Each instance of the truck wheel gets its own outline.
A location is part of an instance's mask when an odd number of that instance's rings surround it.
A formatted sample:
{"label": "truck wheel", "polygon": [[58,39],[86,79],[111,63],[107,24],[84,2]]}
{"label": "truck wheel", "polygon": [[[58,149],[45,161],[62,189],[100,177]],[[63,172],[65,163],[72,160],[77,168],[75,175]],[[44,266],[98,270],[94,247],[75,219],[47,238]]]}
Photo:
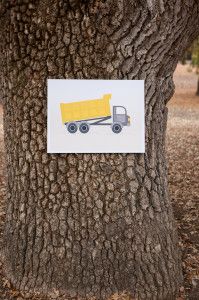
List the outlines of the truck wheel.
{"label": "truck wheel", "polygon": [[78,128],[76,123],[69,123],[67,127],[67,130],[71,133],[75,133],[76,132]]}
{"label": "truck wheel", "polygon": [[81,133],[87,133],[89,130],[89,125],[86,123],[81,123],[79,129]]}
{"label": "truck wheel", "polygon": [[118,123],[116,123],[112,125],[112,131],[115,133],[120,133],[122,130],[122,126]]}

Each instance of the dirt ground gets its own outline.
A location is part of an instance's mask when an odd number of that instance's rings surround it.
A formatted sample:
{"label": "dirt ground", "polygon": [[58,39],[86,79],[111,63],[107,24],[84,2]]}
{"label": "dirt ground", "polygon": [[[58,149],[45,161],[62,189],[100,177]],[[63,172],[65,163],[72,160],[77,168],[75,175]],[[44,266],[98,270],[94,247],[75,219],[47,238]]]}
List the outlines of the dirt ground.
{"label": "dirt ground", "polygon": [[[179,234],[179,242],[182,252],[184,279],[184,288],[181,289],[182,297],[177,299],[199,300],[199,97],[195,96],[197,81],[197,75],[189,70],[187,66],[178,65],[174,77],[176,88],[175,94],[168,105],[169,111],[167,137],[167,146],[169,182],[170,194],[173,206]],[[4,150],[3,145],[3,127],[2,123],[3,113],[1,105],[0,107],[0,237],[2,234],[2,228],[5,216],[4,203],[3,199],[5,194],[5,179],[3,165]],[[14,290],[7,280],[4,278],[1,263],[0,265],[0,300],[11,300],[33,299]],[[124,296],[116,299],[121,300],[130,298]]]}
{"label": "dirt ground", "polygon": [[170,194],[173,205],[175,218],[177,223],[180,241],[180,246],[182,250],[183,267],[185,284],[186,299],[193,300],[199,300],[199,97],[195,95],[197,84],[197,75],[193,72],[187,72],[190,68],[186,66],[178,65],[174,77],[176,87],[176,91],[174,96],[168,104],[169,114],[167,136],[167,146],[169,182]]}

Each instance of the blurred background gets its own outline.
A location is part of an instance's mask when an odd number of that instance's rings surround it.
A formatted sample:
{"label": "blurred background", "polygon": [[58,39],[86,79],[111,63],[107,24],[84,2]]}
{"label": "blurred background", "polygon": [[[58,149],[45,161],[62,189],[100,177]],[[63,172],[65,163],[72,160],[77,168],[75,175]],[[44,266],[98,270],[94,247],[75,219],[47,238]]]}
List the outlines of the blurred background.
{"label": "blurred background", "polygon": [[184,278],[185,280],[184,289],[184,297],[182,298],[193,300],[199,299],[199,39],[197,39],[185,53],[181,61],[180,61],[174,74],[174,80],[176,88],[174,95],[168,104],[169,112],[167,135],[167,145],[168,167],[170,196],[173,204],[175,218],[177,222],[180,242],[179,241],[182,252]]}

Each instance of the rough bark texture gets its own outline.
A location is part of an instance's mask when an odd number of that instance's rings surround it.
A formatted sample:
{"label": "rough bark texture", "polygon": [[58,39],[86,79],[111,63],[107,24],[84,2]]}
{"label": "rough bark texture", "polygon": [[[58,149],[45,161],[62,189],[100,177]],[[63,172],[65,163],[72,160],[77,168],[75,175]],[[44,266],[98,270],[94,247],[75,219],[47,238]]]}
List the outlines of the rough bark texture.
{"label": "rough bark texture", "polygon": [[[2,87],[4,102],[5,126],[5,140],[7,156],[8,180],[8,200],[7,215],[4,238],[5,242],[4,255],[8,270],[7,275],[16,287],[23,290],[34,290],[46,293],[55,288],[63,291],[69,296],[87,298],[94,296],[98,299],[105,299],[113,293],[126,291],[139,299],[174,299],[182,280],[180,261],[173,217],[168,195],[165,155],[165,134],[167,114],[166,103],[170,98],[174,90],[172,75],[180,56],[199,31],[199,2],[195,0],[149,0],[145,1],[131,0],[84,1],[42,0],[31,1],[21,0],[1,2],[1,18],[3,33],[1,57],[3,66]],[[46,78],[145,79],[146,127],[146,155],[95,155],[46,155]]]}

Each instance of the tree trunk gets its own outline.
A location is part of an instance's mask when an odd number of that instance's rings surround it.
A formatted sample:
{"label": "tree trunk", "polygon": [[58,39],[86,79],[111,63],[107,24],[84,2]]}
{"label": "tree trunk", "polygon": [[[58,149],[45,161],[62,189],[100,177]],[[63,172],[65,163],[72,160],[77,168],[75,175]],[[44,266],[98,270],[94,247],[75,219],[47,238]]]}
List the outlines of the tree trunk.
{"label": "tree trunk", "polygon": [[[198,17],[199,5],[198,1],[154,0],[141,1],[135,0],[79,1],[37,0],[32,2],[24,0],[10,1],[3,1],[0,8],[3,30],[2,50],[3,56],[2,90],[4,95],[5,137],[8,176],[7,213],[4,237],[4,253],[7,275],[16,288],[23,290],[38,291],[44,294],[56,289],[71,297],[105,299],[115,293],[121,293],[125,291],[138,299],[174,299],[182,282],[181,264],[178,250],[176,233],[171,206],[168,195],[167,174],[165,155],[165,135],[167,115],[166,103],[173,94],[174,88],[172,77],[178,60],[184,50],[199,32],[199,24]],[[48,78],[121,79],[145,79],[146,145],[146,154],[89,154],[52,155],[46,153],[46,117],[47,95],[46,87]]]}
{"label": "tree trunk", "polygon": [[199,79],[198,77],[197,88],[196,95],[199,96]]}

